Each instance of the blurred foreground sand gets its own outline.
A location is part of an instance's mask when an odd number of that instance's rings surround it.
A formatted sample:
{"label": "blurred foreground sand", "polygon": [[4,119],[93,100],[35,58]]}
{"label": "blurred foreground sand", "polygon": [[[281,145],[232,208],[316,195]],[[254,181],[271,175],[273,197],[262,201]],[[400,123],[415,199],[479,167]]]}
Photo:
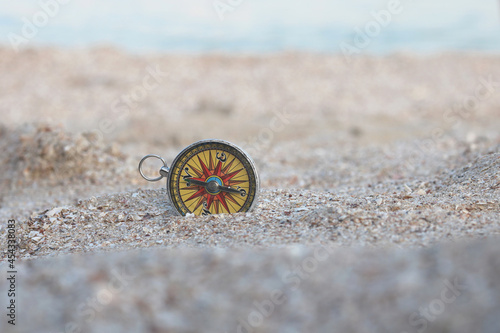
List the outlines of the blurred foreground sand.
{"label": "blurred foreground sand", "polygon": [[[500,56],[447,54],[424,57],[402,55],[356,58],[348,65],[342,57],[294,53],[263,56],[207,55],[203,56],[131,55],[109,48],[80,51],[37,49],[16,53],[0,48],[1,175],[0,216],[0,248],[6,248],[6,221],[14,217],[18,222],[19,256],[23,258],[19,275],[19,323],[14,330],[1,321],[1,332],[53,332],[72,331],[64,324],[73,323],[84,332],[159,332],[236,332],[241,321],[247,320],[246,331],[265,332],[300,332],[305,331],[414,332],[425,327],[425,332],[497,332],[499,328],[498,234],[500,230]],[[252,213],[187,219],[176,215],[165,196],[164,184],[147,184],[135,171],[139,158],[148,153],[158,153],[170,162],[185,145],[204,138],[226,139],[245,148],[256,161],[264,187],[257,207]],[[77,308],[100,292],[125,262],[134,273],[126,287],[100,303],[92,315]],[[444,282],[456,279],[466,282],[466,290],[451,303],[439,303]],[[268,299],[274,289],[285,291],[287,301],[268,311],[253,308]],[[281,276],[295,271],[298,264],[309,270],[298,286]],[[330,249],[328,258],[320,262],[314,255],[320,244]],[[253,310],[260,311],[261,323],[248,327]],[[417,311],[430,304],[434,307],[428,319]]]}

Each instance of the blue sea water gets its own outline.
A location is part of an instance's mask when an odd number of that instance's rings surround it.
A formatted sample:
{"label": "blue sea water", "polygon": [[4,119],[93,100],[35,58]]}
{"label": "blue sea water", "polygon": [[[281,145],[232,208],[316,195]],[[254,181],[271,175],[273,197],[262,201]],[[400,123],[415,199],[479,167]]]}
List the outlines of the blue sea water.
{"label": "blue sea water", "polygon": [[[144,0],[140,1],[124,0],[0,0],[0,45],[27,47],[41,45],[54,45],[66,47],[85,47],[109,44],[135,52],[180,52],[187,53],[210,52],[245,52],[256,53],[292,50],[339,53],[347,45],[356,48],[356,52],[382,54],[401,51],[407,51],[424,53],[457,50],[481,51],[498,53],[500,49],[500,2],[496,0],[365,0],[338,1],[330,0],[289,1],[281,0],[192,0],[176,1]],[[383,24],[377,23],[372,13],[389,12],[391,1],[399,2],[397,9]],[[35,28],[27,35],[22,33],[31,22]],[[369,29],[370,36],[361,36]]]}

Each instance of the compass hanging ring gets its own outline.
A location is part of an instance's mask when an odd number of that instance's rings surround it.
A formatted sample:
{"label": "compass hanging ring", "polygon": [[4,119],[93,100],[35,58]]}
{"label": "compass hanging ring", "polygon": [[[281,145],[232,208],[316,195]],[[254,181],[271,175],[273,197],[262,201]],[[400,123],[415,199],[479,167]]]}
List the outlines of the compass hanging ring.
{"label": "compass hanging ring", "polygon": [[[138,169],[141,175],[145,180],[153,182],[161,180],[162,178],[167,176],[169,171],[168,167],[164,159],[158,155],[152,154],[151,154],[144,156],[141,160]],[[156,158],[162,161],[163,165],[163,167],[159,170],[160,176],[156,178],[152,178],[148,177],[143,173],[142,166],[143,162],[149,158]]]}
{"label": "compass hanging ring", "polygon": [[[169,199],[182,216],[191,213],[197,215],[204,215],[225,213],[248,212],[254,207],[259,191],[259,179],[255,164],[248,154],[234,144],[221,140],[203,140],[192,144],[180,152],[169,168],[162,157],[152,154],[144,156],[139,163],[139,172],[143,178],[149,181],[160,181],[164,176],[167,180],[166,187]],[[146,177],[141,166],[149,158],[155,158],[161,160],[163,164],[159,171],[159,176],[155,178]]]}

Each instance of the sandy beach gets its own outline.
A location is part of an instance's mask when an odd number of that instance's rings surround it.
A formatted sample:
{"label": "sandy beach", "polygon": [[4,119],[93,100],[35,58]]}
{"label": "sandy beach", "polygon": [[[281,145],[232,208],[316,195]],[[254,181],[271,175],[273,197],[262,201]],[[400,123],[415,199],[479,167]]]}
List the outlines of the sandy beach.
{"label": "sandy beach", "polygon": [[[0,243],[3,271],[7,271],[7,220],[16,220],[18,281],[18,324],[14,327],[1,320],[1,332],[469,332],[497,332],[499,328],[500,138],[500,56],[449,52],[427,56],[402,53],[383,56],[361,56],[346,60],[343,56],[294,52],[263,55],[212,55],[132,54],[108,47],[74,50],[46,47],[20,51],[0,47],[0,166]],[[148,183],[140,177],[136,167],[142,156],[151,153],[163,156],[169,165],[184,146],[205,138],[224,139],[244,148],[256,162],[262,188],[256,208],[248,213],[202,217],[181,217],[169,203],[164,182]],[[152,175],[159,167],[151,162],[147,170]],[[6,290],[8,280],[1,279],[0,290]]]}

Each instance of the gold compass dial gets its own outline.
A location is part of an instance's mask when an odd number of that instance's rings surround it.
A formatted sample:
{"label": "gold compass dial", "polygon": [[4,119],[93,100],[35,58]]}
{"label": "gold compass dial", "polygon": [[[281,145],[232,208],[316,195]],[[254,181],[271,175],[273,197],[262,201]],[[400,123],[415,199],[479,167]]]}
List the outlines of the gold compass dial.
{"label": "gold compass dial", "polygon": [[254,202],[258,189],[258,179],[253,161],[240,149],[225,141],[208,140],[196,143],[183,150],[176,159],[170,169],[168,184],[168,191],[173,204],[182,215],[193,213],[197,215],[244,212],[248,211]]}

